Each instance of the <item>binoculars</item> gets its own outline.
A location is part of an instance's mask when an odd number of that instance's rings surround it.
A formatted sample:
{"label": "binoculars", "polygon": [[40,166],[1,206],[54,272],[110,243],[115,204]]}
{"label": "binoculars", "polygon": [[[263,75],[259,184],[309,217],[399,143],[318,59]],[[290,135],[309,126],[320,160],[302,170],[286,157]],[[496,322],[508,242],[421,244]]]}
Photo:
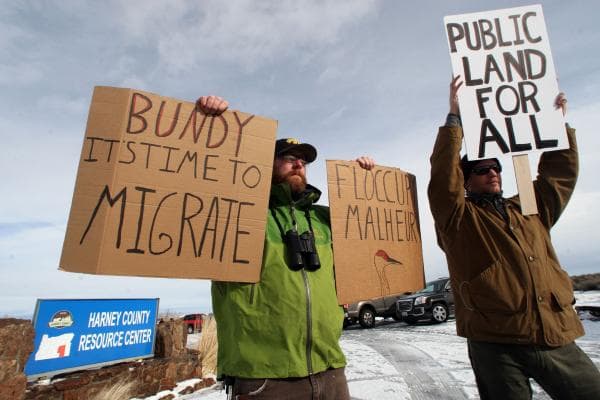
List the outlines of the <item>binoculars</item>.
{"label": "binoculars", "polygon": [[320,268],[320,261],[316,249],[313,232],[307,231],[299,235],[297,231],[293,230],[289,230],[285,235],[285,239],[289,261],[288,265],[290,269],[297,271],[304,268],[310,271],[316,270]]}

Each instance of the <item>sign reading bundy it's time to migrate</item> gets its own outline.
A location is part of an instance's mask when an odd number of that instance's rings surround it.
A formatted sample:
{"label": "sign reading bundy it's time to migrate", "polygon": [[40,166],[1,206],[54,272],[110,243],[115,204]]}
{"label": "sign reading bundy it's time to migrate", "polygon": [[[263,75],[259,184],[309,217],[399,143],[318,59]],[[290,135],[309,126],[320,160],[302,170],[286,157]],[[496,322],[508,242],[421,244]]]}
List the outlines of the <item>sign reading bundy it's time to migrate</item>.
{"label": "sign reading bundy it's time to migrate", "polygon": [[204,115],[191,103],[131,89],[96,87],[92,99],[69,220],[60,265],[63,270],[99,274],[192,278],[208,278],[227,281],[255,282],[259,280],[270,183],[277,121],[237,111],[228,111],[219,116]]}

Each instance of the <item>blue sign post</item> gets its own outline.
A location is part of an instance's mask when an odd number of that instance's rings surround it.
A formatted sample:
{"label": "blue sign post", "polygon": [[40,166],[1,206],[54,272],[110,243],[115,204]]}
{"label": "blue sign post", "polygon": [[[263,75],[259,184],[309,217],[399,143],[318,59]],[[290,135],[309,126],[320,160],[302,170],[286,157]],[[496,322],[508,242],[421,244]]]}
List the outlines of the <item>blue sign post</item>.
{"label": "blue sign post", "polygon": [[30,381],[40,377],[49,377],[60,373],[143,358],[153,357],[159,299],[80,299],[74,300],[38,299],[33,321],[35,332],[34,350],[27,361],[24,371]]}

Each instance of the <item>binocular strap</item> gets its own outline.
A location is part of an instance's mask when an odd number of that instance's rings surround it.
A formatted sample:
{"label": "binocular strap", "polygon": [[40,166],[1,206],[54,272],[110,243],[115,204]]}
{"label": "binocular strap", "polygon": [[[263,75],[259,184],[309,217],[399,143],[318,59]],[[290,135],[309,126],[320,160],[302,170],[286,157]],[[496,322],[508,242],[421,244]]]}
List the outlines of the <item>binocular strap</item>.
{"label": "binocular strap", "polygon": [[[282,239],[285,243],[285,231],[281,223],[277,217],[276,212],[274,208],[269,209],[277,225],[281,235]],[[314,234],[314,233],[309,212],[308,208],[304,212],[308,223],[310,232]],[[292,219],[294,223],[294,229],[296,229],[296,223],[294,213],[294,209],[292,206],[291,209]]]}

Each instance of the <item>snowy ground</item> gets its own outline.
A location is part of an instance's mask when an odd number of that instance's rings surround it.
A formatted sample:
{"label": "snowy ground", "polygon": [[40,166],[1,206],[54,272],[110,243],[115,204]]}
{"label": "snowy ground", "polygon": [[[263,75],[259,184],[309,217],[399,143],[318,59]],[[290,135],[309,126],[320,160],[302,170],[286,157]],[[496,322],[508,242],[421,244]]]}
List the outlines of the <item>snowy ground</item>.
{"label": "snowy ground", "polygon": [[[352,399],[370,400],[433,399],[478,399],[474,378],[467,356],[465,339],[456,336],[454,319],[440,325],[422,324],[412,326],[387,320],[381,320],[374,329],[366,330],[355,327],[345,330],[340,341],[348,361],[346,372]],[[578,340],[578,344],[600,369],[600,321],[582,320],[587,334]],[[176,396],[179,400],[226,400],[225,392],[217,386],[206,389],[190,395]],[[600,305],[600,292],[576,293],[577,305]],[[546,399],[550,398],[534,384],[534,399]],[[190,335],[188,346],[193,346],[197,341],[199,335]],[[149,397],[145,400],[155,400],[170,392],[162,392],[156,396]]]}

